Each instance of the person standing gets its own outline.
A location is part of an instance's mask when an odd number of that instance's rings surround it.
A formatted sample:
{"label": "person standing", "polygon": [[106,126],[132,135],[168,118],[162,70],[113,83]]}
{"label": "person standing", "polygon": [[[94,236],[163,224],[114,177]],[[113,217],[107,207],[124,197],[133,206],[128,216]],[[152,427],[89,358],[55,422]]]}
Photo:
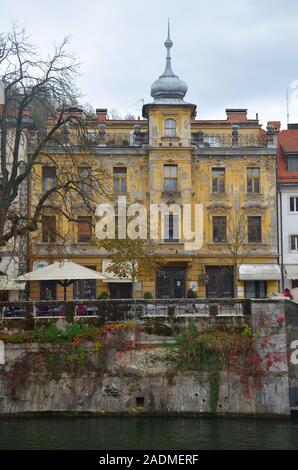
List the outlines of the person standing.
{"label": "person standing", "polygon": [[283,294],[283,296],[290,299],[291,300],[293,300],[293,296],[288,288],[285,288]]}

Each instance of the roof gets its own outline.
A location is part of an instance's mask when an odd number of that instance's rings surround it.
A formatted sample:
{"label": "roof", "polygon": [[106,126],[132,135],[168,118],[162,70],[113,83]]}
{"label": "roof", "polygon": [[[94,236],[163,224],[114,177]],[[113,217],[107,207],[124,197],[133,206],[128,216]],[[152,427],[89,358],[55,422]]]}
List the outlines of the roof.
{"label": "roof", "polygon": [[289,130],[284,130],[279,133],[279,143],[285,153],[292,152],[297,152],[298,154],[298,129],[291,129]]}
{"label": "roof", "polygon": [[291,153],[298,153],[298,129],[290,129],[281,131],[278,135],[278,150],[277,157],[278,177],[279,183],[298,183],[298,172],[291,172],[287,171],[287,167],[286,154]]}

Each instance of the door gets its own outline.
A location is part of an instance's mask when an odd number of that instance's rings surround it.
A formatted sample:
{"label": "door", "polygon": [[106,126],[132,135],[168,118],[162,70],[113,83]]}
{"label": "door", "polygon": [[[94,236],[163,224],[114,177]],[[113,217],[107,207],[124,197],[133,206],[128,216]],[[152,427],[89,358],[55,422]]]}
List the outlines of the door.
{"label": "door", "polygon": [[220,267],[206,267],[206,273],[209,278],[206,289],[206,293],[207,297],[214,298],[233,297],[234,293],[233,284],[233,275],[232,268]]}
{"label": "door", "polygon": [[181,298],[185,297],[186,271],[186,267],[180,266],[164,266],[159,269],[156,276],[156,297],[163,299]]}
{"label": "door", "polygon": [[132,283],[128,283],[124,282],[125,283],[110,283],[109,286],[110,295],[110,299],[123,299],[132,298]]}

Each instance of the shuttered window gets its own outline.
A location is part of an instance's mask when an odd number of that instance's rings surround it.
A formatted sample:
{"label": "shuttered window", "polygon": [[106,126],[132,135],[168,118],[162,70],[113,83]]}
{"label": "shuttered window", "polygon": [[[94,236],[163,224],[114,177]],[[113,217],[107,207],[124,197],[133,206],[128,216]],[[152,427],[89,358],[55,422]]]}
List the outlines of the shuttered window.
{"label": "shuttered window", "polygon": [[298,172],[298,154],[294,154],[290,155],[287,155],[287,170],[290,172]]}
{"label": "shuttered window", "polygon": [[258,168],[247,168],[247,192],[250,193],[259,193],[260,191],[260,169]]}
{"label": "shuttered window", "polygon": [[91,193],[92,189],[92,168],[90,167],[78,167],[79,184],[78,185],[79,191],[80,191],[84,194],[82,195],[87,195]]}
{"label": "shuttered window", "polygon": [[91,240],[92,232],[92,218],[88,216],[80,216],[82,217],[78,217],[78,242],[87,242]]}
{"label": "shuttered window", "polygon": [[166,119],[165,122],[165,136],[168,137],[175,137],[176,135],[176,120],[172,119]]}
{"label": "shuttered window", "polygon": [[179,239],[179,222],[178,215],[170,214],[165,216],[164,223],[164,241],[178,241]]}
{"label": "shuttered window", "polygon": [[259,216],[249,216],[248,219],[248,242],[251,243],[261,243],[262,239],[261,228],[261,217]]}
{"label": "shuttered window", "polygon": [[215,193],[225,193],[225,169],[223,168],[213,168],[212,171],[212,192]]}
{"label": "shuttered window", "polygon": [[42,169],[42,178],[43,192],[49,191],[51,189],[57,185],[56,167],[50,166],[43,166]]}
{"label": "shuttered window", "polygon": [[56,242],[57,238],[56,225],[56,217],[54,216],[43,216],[42,219],[42,241],[45,243],[52,243]]}
{"label": "shuttered window", "polygon": [[224,243],[226,240],[226,216],[214,216],[213,219],[213,241],[217,243]]}
{"label": "shuttered window", "polygon": [[123,167],[114,167],[113,169],[114,189],[114,193],[126,193],[127,191],[127,168]]}
{"label": "shuttered window", "polygon": [[167,192],[177,192],[178,188],[178,179],[177,177],[178,171],[177,165],[164,165],[164,191]]}

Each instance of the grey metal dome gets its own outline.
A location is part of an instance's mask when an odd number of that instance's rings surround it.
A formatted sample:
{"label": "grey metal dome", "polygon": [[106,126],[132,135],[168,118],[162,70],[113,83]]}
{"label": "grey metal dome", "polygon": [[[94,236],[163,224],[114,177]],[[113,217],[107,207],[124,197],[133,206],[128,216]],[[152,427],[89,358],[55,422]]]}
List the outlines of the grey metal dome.
{"label": "grey metal dome", "polygon": [[188,88],[187,84],[184,81],[180,80],[178,76],[174,74],[171,65],[171,59],[170,50],[173,45],[173,43],[170,37],[170,27],[168,22],[168,36],[164,44],[167,50],[166,65],[164,73],[152,84],[151,89],[151,95],[155,101],[172,100],[183,100]]}

